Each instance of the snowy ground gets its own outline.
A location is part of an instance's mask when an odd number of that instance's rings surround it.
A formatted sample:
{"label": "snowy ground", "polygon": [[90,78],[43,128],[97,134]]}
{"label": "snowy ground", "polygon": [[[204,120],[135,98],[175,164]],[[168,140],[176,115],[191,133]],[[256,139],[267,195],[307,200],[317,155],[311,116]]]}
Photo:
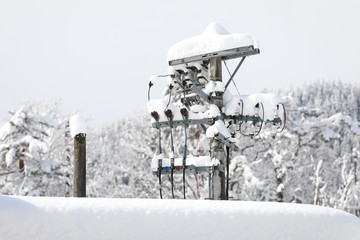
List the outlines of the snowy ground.
{"label": "snowy ground", "polygon": [[280,239],[323,240],[340,239],[344,240],[359,239],[360,233],[360,219],[354,216],[338,210],[308,205],[299,205],[283,203],[250,202],[232,201],[202,201],[131,199],[71,198],[24,197],[0,196],[0,239],[141,239],[232,239],[261,240]]}

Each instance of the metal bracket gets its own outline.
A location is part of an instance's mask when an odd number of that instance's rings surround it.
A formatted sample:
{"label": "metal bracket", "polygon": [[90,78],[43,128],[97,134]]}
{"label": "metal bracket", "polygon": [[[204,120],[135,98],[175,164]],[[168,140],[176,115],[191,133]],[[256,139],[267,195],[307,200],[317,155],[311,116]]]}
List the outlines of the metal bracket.
{"label": "metal bracket", "polygon": [[169,66],[173,66],[186,63],[194,62],[202,60],[202,61],[211,59],[212,58],[217,57],[221,57],[222,60],[228,60],[241,57],[253,55],[261,53],[260,52],[260,50],[252,45],[248,46],[247,46],[230,49],[214,52],[189,57],[180,59],[170,60],[169,62]]}
{"label": "metal bracket", "polygon": [[239,147],[234,143],[228,140],[228,138],[224,138],[226,137],[220,133],[219,133],[215,135],[215,137],[231,149],[235,151],[239,150]]}
{"label": "metal bracket", "polygon": [[211,99],[211,97],[204,92],[202,90],[203,87],[202,86],[198,86],[194,85],[195,86],[192,86],[191,90],[199,96],[200,98],[208,103],[210,103]]}
{"label": "metal bracket", "polygon": [[228,86],[233,79],[237,72],[239,68],[240,68],[246,57],[247,56],[243,56],[236,68],[228,81],[225,86],[224,91],[225,92]]}

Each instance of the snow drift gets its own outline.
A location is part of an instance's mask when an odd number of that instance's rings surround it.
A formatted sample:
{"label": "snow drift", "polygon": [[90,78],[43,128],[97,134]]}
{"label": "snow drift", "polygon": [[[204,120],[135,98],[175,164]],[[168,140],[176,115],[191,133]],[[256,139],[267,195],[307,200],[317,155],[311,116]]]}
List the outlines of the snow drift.
{"label": "snow drift", "polygon": [[204,201],[124,199],[78,198],[20,197],[0,196],[0,239],[146,239],[244,239],[269,240],[273,239],[310,240],[329,240],[333,239],[352,240],[358,239],[360,232],[360,219],[350,214],[337,210],[318,206],[281,203],[227,201]]}

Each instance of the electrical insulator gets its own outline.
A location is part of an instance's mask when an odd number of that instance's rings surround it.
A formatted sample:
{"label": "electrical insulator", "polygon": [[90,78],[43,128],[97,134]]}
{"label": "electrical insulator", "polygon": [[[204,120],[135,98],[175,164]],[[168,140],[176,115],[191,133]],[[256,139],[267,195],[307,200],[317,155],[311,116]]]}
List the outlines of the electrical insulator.
{"label": "electrical insulator", "polygon": [[254,115],[255,117],[259,117],[259,103],[257,103],[254,108]]}
{"label": "electrical insulator", "polygon": [[274,119],[277,119],[279,116],[279,105],[277,105],[274,109]]}
{"label": "electrical insulator", "polygon": [[156,120],[154,121],[159,121],[159,115],[156,111],[152,111],[154,112],[151,112],[151,116]]}
{"label": "electrical insulator", "polygon": [[165,111],[164,112],[168,119],[169,118],[171,120],[172,120],[174,116],[173,115],[172,111],[169,109],[168,109]]}
{"label": "electrical insulator", "polygon": [[180,108],[180,111],[183,117],[188,118],[189,114],[188,116],[188,110],[186,108],[182,108],[181,110]]}

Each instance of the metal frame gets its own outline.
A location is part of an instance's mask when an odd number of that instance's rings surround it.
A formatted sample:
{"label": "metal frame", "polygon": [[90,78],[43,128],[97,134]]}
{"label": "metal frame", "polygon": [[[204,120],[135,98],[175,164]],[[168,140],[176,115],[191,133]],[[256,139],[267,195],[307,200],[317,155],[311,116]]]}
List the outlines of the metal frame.
{"label": "metal frame", "polygon": [[[234,71],[231,75],[225,86],[225,91],[231,82],[247,56],[255,55],[260,53],[260,50],[252,45],[240,47],[207,53],[180,59],[175,59],[168,62],[169,66],[174,66],[182,64],[187,64],[193,62],[201,61],[206,62],[216,58],[217,61],[223,61],[238,58],[242,58]],[[204,125],[213,125],[218,120],[233,120],[234,124],[239,124],[240,126],[244,122],[263,122],[275,124],[280,123],[279,119],[269,120],[264,120],[257,116],[242,115],[234,115],[230,116],[223,114],[214,118],[196,119],[189,119],[187,114],[182,120],[157,121],[152,123],[152,127],[161,130],[162,127],[173,127],[194,125],[197,124],[206,129]],[[160,176],[163,174],[179,174],[205,172],[209,173],[209,199],[214,199],[213,184],[213,177],[216,171],[225,172],[225,166],[222,164],[215,166],[208,166],[182,165],[174,166],[172,165],[163,167],[161,163],[156,171],[152,171],[154,175]],[[185,96],[186,92],[190,92],[195,93],[195,96],[191,96],[192,100],[202,103],[216,104],[218,96],[207,95],[203,90],[204,85],[199,83],[198,79],[195,77],[187,79],[181,77],[182,73],[179,72],[179,80],[176,80],[177,84],[183,88],[184,93],[184,97],[183,101],[184,105],[191,104],[191,99],[188,103]],[[217,133],[214,138],[226,145],[228,150],[231,149],[235,151],[240,148],[233,142],[220,133]],[[180,80],[190,80],[191,84],[186,88]],[[185,193],[185,182],[184,184],[184,195]]]}
{"label": "metal frame", "polygon": [[247,46],[230,49],[219,51],[203,54],[189,57],[180,59],[170,60],[169,62],[169,66],[173,66],[202,60],[208,60],[215,57],[221,57],[222,60],[228,60],[241,57],[259,54],[260,50],[252,45],[248,46]]}
{"label": "metal frame", "polygon": [[226,137],[220,133],[219,133],[215,135],[215,137],[231,149],[235,151],[239,150],[239,148],[235,143],[228,140],[228,138],[224,138]]}
{"label": "metal frame", "polygon": [[[185,169],[185,172],[189,173],[194,172],[192,173],[201,172],[208,172],[208,173],[213,171],[214,168],[215,172],[217,170],[221,172],[225,172],[225,166],[222,164],[214,166],[198,166],[198,167],[194,165],[187,165]],[[173,174],[182,174],[183,172],[183,166],[181,165],[177,165],[179,166],[174,166]],[[161,167],[161,175],[166,174],[171,174],[171,166],[166,166],[168,167]],[[152,171],[154,176],[155,175],[158,176],[159,174],[159,170],[155,170],[157,171]],[[166,171],[165,168],[168,168]]]}
{"label": "metal frame", "polygon": [[[189,165],[185,167],[185,172],[188,173],[192,173],[207,172],[209,175],[208,183],[209,187],[209,195],[208,199],[212,200],[213,198],[213,193],[212,189],[213,185],[213,176],[216,172],[214,171],[225,172],[225,166],[222,164],[214,166],[203,166],[197,167],[193,165]],[[171,166],[167,166],[167,171],[165,169],[166,167],[160,167],[162,168],[152,172],[154,176],[155,174],[158,178],[160,172],[160,175],[166,175],[171,174]],[[182,174],[183,172],[183,166],[179,165],[180,166],[174,166],[173,173],[174,174]]]}
{"label": "metal frame", "polygon": [[[282,122],[280,118],[276,118],[272,120],[265,120],[260,117],[258,117],[247,115],[224,115],[217,117],[213,118],[197,119],[188,119],[172,121],[154,122],[152,125],[153,128],[155,128],[159,129],[163,127],[173,127],[193,125],[199,124],[200,125],[204,124],[211,125],[216,121],[221,119],[222,120],[227,120],[225,119],[233,120],[235,124],[240,124],[250,122],[264,122],[266,123],[275,125],[276,124],[281,124]],[[222,134],[221,133],[217,133],[214,137],[216,138],[227,146],[231,149],[235,151],[236,151],[240,148],[233,142],[232,142]]]}
{"label": "metal frame", "polygon": [[206,101],[207,103],[211,103],[211,96],[210,96],[204,92],[202,90],[203,87],[201,86],[194,85],[190,88],[196,95],[197,93],[197,97],[198,95],[200,99]]}

